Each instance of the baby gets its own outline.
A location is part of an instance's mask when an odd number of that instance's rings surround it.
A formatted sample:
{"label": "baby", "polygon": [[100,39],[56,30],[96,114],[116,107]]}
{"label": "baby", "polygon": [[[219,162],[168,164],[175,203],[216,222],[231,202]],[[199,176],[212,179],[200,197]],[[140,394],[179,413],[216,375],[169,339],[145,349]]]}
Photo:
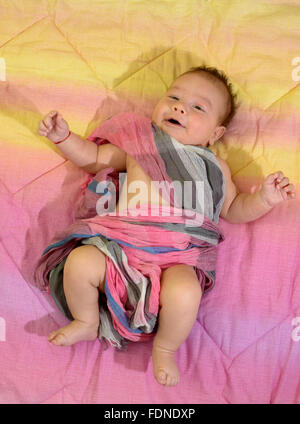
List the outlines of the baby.
{"label": "baby", "polygon": [[[234,103],[231,87],[223,73],[212,68],[200,67],[191,70],[178,77],[153,110],[152,121],[157,127],[182,145],[209,148],[222,137],[234,111]],[[154,338],[152,355],[154,375],[159,384],[169,386],[176,385],[179,381],[179,373],[175,358],[175,353],[188,336],[195,322],[202,294],[202,290],[194,266],[179,263],[161,270],[158,328]],[[49,334],[49,341],[55,345],[70,345],[83,340],[93,340],[97,338],[99,325],[99,310],[98,303],[99,291],[105,294],[105,279],[106,267],[105,254],[94,245],[83,245],[72,250],[65,262],[63,278],[63,286],[67,303],[74,319],[71,323]],[[90,173],[95,174],[100,170],[111,167],[118,171],[127,171],[127,188],[133,181],[142,181],[150,188],[151,180],[145,171],[133,157],[114,144],[109,143],[100,145],[88,140],[84,140],[70,131],[68,125],[59,112],[53,111],[46,115],[39,125],[39,134],[46,137],[56,144],[64,155],[75,164]],[[259,190],[251,194],[239,193],[231,178],[230,169],[224,160],[216,157],[216,162],[222,172],[226,187],[223,204],[218,214],[231,223],[244,223],[255,220],[268,212],[278,203],[295,198],[295,188],[280,170],[265,178]],[[150,203],[149,191],[145,190],[143,202]],[[120,208],[124,195],[123,191],[116,208]],[[133,193],[127,192],[126,198],[129,202]]]}

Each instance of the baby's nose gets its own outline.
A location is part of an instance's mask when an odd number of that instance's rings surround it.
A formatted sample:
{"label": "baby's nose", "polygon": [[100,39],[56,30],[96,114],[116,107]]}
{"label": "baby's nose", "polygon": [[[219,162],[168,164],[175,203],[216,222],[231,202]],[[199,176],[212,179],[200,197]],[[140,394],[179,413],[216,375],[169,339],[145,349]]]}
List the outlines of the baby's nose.
{"label": "baby's nose", "polygon": [[183,114],[187,113],[186,112],[186,110],[183,104],[175,104],[177,105],[173,105],[173,111]]}

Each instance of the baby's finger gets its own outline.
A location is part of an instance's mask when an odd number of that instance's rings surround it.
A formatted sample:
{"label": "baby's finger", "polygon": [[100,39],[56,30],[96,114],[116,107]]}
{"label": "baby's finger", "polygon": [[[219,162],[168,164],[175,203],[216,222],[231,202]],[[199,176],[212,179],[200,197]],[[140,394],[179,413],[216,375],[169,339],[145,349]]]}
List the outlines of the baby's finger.
{"label": "baby's finger", "polygon": [[41,121],[39,121],[38,129],[38,133],[47,131],[47,128],[44,122],[43,121],[42,119]]}
{"label": "baby's finger", "polygon": [[48,117],[45,117],[41,122],[41,128],[45,129],[43,130],[48,130],[52,129],[53,124],[52,123],[52,119]]}
{"label": "baby's finger", "polygon": [[38,130],[41,131],[39,130],[44,131],[47,129],[47,128],[43,120],[39,122],[39,126]]}
{"label": "baby's finger", "polygon": [[47,130],[39,129],[38,130],[38,134],[42,136],[47,136],[48,132]]}
{"label": "baby's finger", "polygon": [[293,192],[289,193],[291,192],[287,192],[286,194],[287,198],[287,200],[291,200],[296,198],[296,194]]}
{"label": "baby's finger", "polygon": [[272,184],[278,180],[279,177],[279,181],[281,178],[282,180],[283,174],[281,171],[277,171],[277,172],[270,174],[266,177],[265,182],[268,184]]}
{"label": "baby's finger", "polygon": [[275,179],[277,183],[280,183],[283,179],[285,177],[282,171],[278,171],[274,173]]}
{"label": "baby's finger", "polygon": [[53,125],[53,119],[57,114],[59,112],[55,111],[51,111],[43,118],[42,122],[45,126],[47,129],[51,129]]}
{"label": "baby's finger", "polygon": [[287,193],[292,194],[290,195],[294,194],[295,196],[295,188],[293,184],[289,184],[285,186],[281,189],[283,190]]}
{"label": "baby's finger", "polygon": [[63,128],[66,126],[67,122],[65,121],[60,113],[58,113],[57,116],[57,123],[58,127]]}
{"label": "baby's finger", "polygon": [[283,188],[289,185],[289,178],[285,177],[279,181],[278,180],[277,178],[276,182],[278,188]]}

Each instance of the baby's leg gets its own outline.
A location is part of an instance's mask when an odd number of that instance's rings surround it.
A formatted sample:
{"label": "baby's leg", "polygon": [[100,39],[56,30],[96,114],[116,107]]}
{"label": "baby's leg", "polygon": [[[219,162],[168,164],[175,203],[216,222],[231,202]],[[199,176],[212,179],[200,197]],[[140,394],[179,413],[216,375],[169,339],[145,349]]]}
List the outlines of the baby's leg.
{"label": "baby's leg", "polygon": [[92,340],[97,339],[99,323],[98,290],[104,291],[105,269],[105,256],[97,247],[85,245],[74,249],[67,258],[64,268],[63,284],[67,303],[72,315],[74,319],[71,323],[51,333],[48,338],[51,343],[57,345],[70,345],[82,340]]}
{"label": "baby's leg", "polygon": [[179,374],[175,359],[175,352],[185,340],[188,336],[195,322],[197,315],[202,293],[199,281],[193,267],[183,264],[179,264],[171,267],[163,271],[161,281],[160,304],[161,308],[159,314],[158,330],[154,340],[152,356],[153,361],[154,375],[156,379],[159,383],[167,386],[176,385],[179,381]]}

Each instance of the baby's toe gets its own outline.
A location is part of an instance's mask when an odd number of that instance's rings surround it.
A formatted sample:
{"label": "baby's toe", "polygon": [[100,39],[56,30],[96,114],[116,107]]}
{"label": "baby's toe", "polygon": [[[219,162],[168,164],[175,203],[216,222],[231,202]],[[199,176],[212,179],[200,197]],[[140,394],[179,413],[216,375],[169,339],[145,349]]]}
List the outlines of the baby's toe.
{"label": "baby's toe", "polygon": [[55,331],[51,332],[48,336],[48,341],[51,341],[55,336],[57,332],[58,331]]}
{"label": "baby's toe", "polygon": [[170,386],[174,386],[178,384],[179,382],[179,377],[173,377],[171,380]]}
{"label": "baby's toe", "polygon": [[171,376],[169,374],[166,380],[166,386],[172,386],[174,385],[173,380],[174,382],[174,378]]}
{"label": "baby's toe", "polygon": [[61,334],[58,334],[52,341],[52,343],[59,346],[60,344],[61,346],[65,345],[65,336]]}
{"label": "baby's toe", "polygon": [[[62,334],[58,334],[56,332],[52,333],[52,337],[51,335],[50,335],[48,339],[52,344],[59,346],[61,345],[61,346],[65,345],[66,339],[64,335]],[[51,336],[51,339],[50,337]]]}
{"label": "baby's toe", "polygon": [[168,377],[165,371],[164,370],[160,370],[157,375],[157,379],[160,384],[165,385],[167,383],[167,379]]}

